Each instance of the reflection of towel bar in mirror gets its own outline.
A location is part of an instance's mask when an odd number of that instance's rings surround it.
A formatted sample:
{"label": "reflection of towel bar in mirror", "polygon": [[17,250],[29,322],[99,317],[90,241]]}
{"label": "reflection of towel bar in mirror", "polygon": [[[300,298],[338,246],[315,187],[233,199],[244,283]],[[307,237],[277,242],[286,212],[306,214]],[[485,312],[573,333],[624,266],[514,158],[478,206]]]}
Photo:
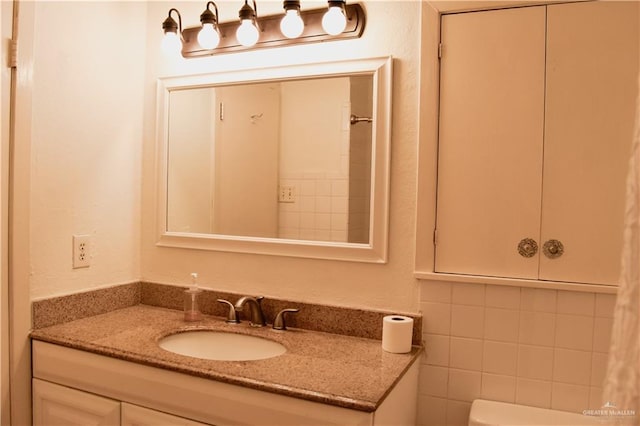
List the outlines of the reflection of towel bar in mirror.
{"label": "reflection of towel bar in mirror", "polygon": [[370,123],[373,121],[372,118],[368,117],[361,117],[354,115],[356,114],[351,114],[350,119],[350,124],[353,125],[354,125],[360,122],[366,122]]}

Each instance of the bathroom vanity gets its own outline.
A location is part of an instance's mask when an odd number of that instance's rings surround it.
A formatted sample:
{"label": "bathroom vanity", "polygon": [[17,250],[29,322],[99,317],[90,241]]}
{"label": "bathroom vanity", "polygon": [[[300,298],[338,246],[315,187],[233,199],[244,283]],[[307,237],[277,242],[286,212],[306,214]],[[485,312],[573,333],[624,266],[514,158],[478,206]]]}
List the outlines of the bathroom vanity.
{"label": "bathroom vanity", "polygon": [[[389,424],[413,424],[415,418],[419,347],[414,346],[408,355],[383,352],[380,341],[291,328],[285,331],[275,331],[270,327],[254,328],[245,323],[233,325],[225,323],[221,317],[207,316],[195,325],[183,322],[181,311],[143,305],[138,305],[36,330],[32,334],[34,424],[120,424],[124,425],[271,424],[349,424],[366,425]],[[184,356],[160,349],[158,341],[168,335],[192,328],[249,335],[278,342],[288,348],[284,355],[254,361],[217,361]]]}

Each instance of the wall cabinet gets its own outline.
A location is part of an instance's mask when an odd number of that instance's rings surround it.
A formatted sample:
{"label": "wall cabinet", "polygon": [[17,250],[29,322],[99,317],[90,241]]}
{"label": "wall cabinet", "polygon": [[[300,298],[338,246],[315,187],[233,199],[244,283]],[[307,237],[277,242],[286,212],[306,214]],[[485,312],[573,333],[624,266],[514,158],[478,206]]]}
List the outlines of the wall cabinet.
{"label": "wall cabinet", "polygon": [[586,2],[443,15],[441,21],[441,56],[438,178],[434,272],[567,282],[615,285],[618,280],[622,238],[626,175],[633,130],[639,64],[638,2]]}

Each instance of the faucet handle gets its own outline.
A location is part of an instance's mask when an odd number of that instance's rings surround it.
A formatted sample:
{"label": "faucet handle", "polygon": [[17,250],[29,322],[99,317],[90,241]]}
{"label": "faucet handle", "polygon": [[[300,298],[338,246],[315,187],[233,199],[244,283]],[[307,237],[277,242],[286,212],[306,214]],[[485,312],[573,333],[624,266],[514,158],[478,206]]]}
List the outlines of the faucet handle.
{"label": "faucet handle", "polygon": [[218,302],[226,305],[230,308],[229,309],[226,321],[227,323],[236,324],[240,323],[240,320],[238,318],[237,313],[235,307],[232,303],[227,300],[223,299],[217,299]]}
{"label": "faucet handle", "polygon": [[286,330],[285,314],[294,313],[300,312],[299,311],[299,309],[287,308],[289,309],[284,309],[279,312],[276,316],[272,328],[276,330]]}

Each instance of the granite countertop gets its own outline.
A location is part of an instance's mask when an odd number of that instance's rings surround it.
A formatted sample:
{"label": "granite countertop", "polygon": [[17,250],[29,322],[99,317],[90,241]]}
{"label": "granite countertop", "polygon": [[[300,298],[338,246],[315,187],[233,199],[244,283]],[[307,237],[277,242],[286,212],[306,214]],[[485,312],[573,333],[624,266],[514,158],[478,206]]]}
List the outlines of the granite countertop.
{"label": "granite countertop", "polygon": [[[383,351],[380,340],[369,339],[291,328],[286,331],[274,331],[271,327],[253,328],[246,322],[239,324],[227,324],[222,318],[204,315],[202,321],[191,323],[184,322],[182,311],[144,305],[137,305],[106,313],[35,330],[31,334],[31,338],[68,347],[227,383],[367,412],[375,411],[395,384],[418,357],[422,348],[415,345],[409,354],[394,354]],[[217,361],[194,358],[168,352],[158,347],[157,340],[178,330],[205,329],[254,335],[279,342],[287,348],[287,353],[277,357],[253,361]]]}

